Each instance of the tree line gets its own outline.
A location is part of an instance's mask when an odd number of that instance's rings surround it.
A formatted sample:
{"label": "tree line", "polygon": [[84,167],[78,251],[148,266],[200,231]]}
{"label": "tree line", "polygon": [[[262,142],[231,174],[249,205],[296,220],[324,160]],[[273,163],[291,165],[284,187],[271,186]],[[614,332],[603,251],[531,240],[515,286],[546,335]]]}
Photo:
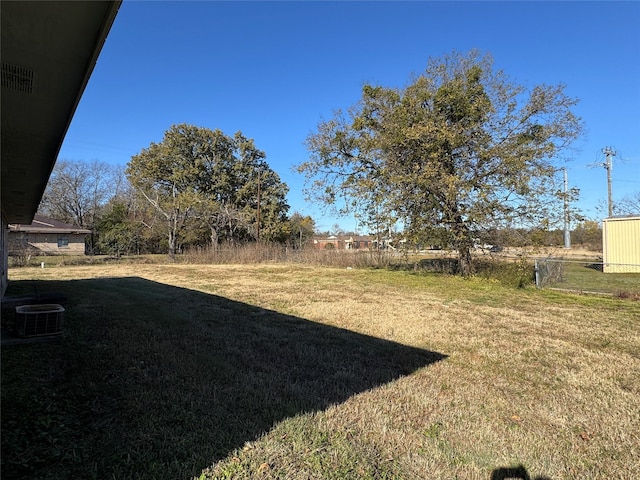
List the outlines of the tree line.
{"label": "tree line", "polygon": [[151,145],[132,157],[125,169],[98,161],[87,162],[63,160],[56,163],[39,208],[42,215],[89,229],[93,232],[88,246],[91,253],[120,254],[168,252],[172,256],[186,247],[205,246],[216,248],[222,243],[241,243],[255,241],[272,241],[286,243],[297,248],[309,241],[315,229],[313,218],[295,212],[289,216],[286,195],[288,188],[266,162],[266,154],[240,132],[229,136],[220,131],[186,124],[173,125],[165,134],[162,141]]}

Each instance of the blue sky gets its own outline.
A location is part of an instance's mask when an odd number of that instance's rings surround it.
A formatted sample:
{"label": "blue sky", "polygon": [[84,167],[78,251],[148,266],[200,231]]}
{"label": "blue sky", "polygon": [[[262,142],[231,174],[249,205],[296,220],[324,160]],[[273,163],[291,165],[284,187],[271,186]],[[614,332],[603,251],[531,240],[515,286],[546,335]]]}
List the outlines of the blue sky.
{"label": "blue sky", "polygon": [[429,57],[439,57],[454,50],[465,52],[475,48],[494,56],[495,66],[523,85],[564,83],[568,94],[581,100],[575,112],[584,119],[587,133],[567,167],[570,186],[582,190],[577,206],[593,219],[600,219],[606,211],[607,185],[605,168],[589,166],[605,160],[601,148],[612,145],[618,152],[612,171],[614,201],[640,190],[640,2],[415,2],[286,2],[138,1],[124,0],[59,153],[59,159],[96,160],[122,165],[152,142],[159,142],[171,124],[186,123],[221,130],[230,136],[239,129],[266,153],[270,165],[290,188],[288,200],[292,210],[313,216],[320,230],[329,230],[336,222],[347,230],[355,227],[354,219],[326,216],[320,206],[307,203],[302,194],[303,178],[291,169],[309,157],[303,142],[323,118],[330,118],[335,109],[349,107],[358,101],[364,83],[401,88],[424,69]]}

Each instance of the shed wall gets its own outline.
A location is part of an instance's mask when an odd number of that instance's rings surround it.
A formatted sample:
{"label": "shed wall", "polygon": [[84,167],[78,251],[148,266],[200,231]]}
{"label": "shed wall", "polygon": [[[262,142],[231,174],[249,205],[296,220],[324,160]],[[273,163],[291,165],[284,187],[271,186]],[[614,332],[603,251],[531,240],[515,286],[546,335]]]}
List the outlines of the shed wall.
{"label": "shed wall", "polygon": [[603,251],[604,273],[640,273],[640,217],[630,217],[628,218],[611,218],[603,220]]}

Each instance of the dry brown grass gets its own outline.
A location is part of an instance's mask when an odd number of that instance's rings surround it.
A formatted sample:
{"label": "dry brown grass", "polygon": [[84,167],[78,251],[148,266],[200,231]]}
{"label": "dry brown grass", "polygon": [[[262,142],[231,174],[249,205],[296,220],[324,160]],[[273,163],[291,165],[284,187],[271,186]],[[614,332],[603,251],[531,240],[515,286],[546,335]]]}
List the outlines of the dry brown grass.
{"label": "dry brown grass", "polygon": [[514,290],[488,280],[373,270],[317,268],[300,265],[173,265],[113,265],[11,270],[10,279],[89,279],[99,277],[136,277],[211,294],[258,307],[445,355],[445,359],[398,379],[354,395],[321,411],[302,412],[279,421],[257,438],[246,438],[246,445],[215,461],[202,475],[207,478],[326,478],[489,479],[498,468],[522,464],[532,478],[539,476],[555,479],[635,479],[640,471],[640,303],[610,298],[597,298],[528,289]]}
{"label": "dry brown grass", "polygon": [[509,247],[505,248],[504,253],[518,255],[526,255],[530,257],[547,257],[571,259],[575,259],[579,260],[586,259],[592,259],[594,260],[602,257],[602,249],[595,250],[581,246],[572,246],[569,250],[562,247],[537,246],[535,247]]}

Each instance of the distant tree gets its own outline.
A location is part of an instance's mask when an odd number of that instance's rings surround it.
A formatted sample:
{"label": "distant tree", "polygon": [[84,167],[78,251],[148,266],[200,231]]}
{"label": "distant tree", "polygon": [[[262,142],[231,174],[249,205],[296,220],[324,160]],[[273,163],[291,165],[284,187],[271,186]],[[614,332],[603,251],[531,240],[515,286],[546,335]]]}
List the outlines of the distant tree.
{"label": "distant tree", "polygon": [[54,219],[85,228],[93,228],[95,221],[100,209],[117,191],[115,187],[118,183],[118,169],[104,162],[96,161],[76,161],[63,159],[56,162],[38,209],[39,213]]}
{"label": "distant tree", "polygon": [[[577,101],[566,96],[562,86],[539,85],[529,90],[508,79],[503,72],[494,70],[492,59],[474,52],[464,55],[455,52],[441,59],[431,59],[425,72],[404,89],[364,85],[361,102],[349,110],[348,115],[338,111],[333,119],[322,122],[306,141],[312,157],[297,168],[307,176],[310,195],[330,204],[342,199],[344,209],[361,202],[367,207],[364,211],[385,213],[388,220],[397,217],[402,221],[408,237],[421,238],[435,228],[444,229],[447,243],[457,249],[460,272],[465,275],[472,272],[471,249],[475,232],[487,226],[494,227],[535,221],[546,213],[542,207],[556,197],[557,187],[554,177],[559,157],[582,132],[581,121],[570,111]],[[375,217],[370,215],[365,220],[375,223]]]}
{"label": "distant tree", "polygon": [[640,191],[624,196],[615,206],[616,212],[620,215],[640,215]]}
{"label": "distant tree", "polygon": [[267,240],[275,240],[281,238],[289,206],[286,202],[287,187],[265,161],[266,154],[255,147],[254,142],[238,132],[232,137],[226,137],[217,129],[214,133],[218,144],[215,155],[205,159],[202,165],[203,171],[199,178],[198,190],[201,194],[196,214],[209,229],[212,246],[216,246],[219,240],[238,241],[254,239]]}
{"label": "distant tree", "polygon": [[597,222],[592,220],[588,220],[578,224],[572,232],[572,239],[573,243],[585,246],[595,250],[602,250],[602,230],[600,224]]}
{"label": "distant tree", "polygon": [[286,233],[287,233],[286,243],[293,246],[295,248],[301,249],[311,241],[313,237],[315,229],[315,222],[311,216],[305,216],[298,212],[294,212],[288,220]]}
{"label": "distant tree", "polygon": [[332,227],[331,230],[331,234],[337,236],[343,235],[344,233],[344,231],[339,224],[335,223]]}
{"label": "distant tree", "polygon": [[115,174],[113,195],[100,209],[95,221],[95,227],[93,231],[93,237],[95,253],[108,254],[119,256],[123,254],[142,253],[157,253],[154,245],[158,244],[157,234],[157,213],[152,209],[144,197],[140,196],[127,180],[122,166],[114,167]]}
{"label": "distant tree", "polygon": [[[231,138],[220,131],[184,124],[172,126],[165,134],[162,142],[152,144],[131,159],[126,170],[129,181],[163,219],[169,254],[174,256],[186,227],[200,225],[209,229],[211,242],[215,246],[221,237],[230,240],[242,240],[256,237],[259,229],[266,238],[279,230],[279,223],[285,222],[288,206],[285,200],[287,188],[265,162],[266,155],[254,146],[253,140],[246,138],[239,131]],[[258,211],[258,193],[260,193],[260,207]]]}
{"label": "distant tree", "polygon": [[487,243],[499,244],[506,246],[521,247],[532,245],[531,233],[529,229],[521,228],[505,228],[499,232],[499,236],[501,240],[501,243],[498,241],[490,241]]}
{"label": "distant tree", "polygon": [[122,185],[123,174],[119,168],[97,160],[89,161],[63,160],[56,162],[38,209],[39,214],[67,223],[90,229],[92,233],[87,246],[89,251],[93,252],[95,248],[95,234],[96,226],[104,206],[111,198],[117,195]]}
{"label": "distant tree", "polygon": [[141,232],[141,225],[133,219],[129,207],[125,202],[116,199],[111,204],[99,218],[96,225],[97,234],[97,247],[101,253],[105,253],[119,257],[123,254],[128,254],[135,251],[136,246],[140,244]]}

